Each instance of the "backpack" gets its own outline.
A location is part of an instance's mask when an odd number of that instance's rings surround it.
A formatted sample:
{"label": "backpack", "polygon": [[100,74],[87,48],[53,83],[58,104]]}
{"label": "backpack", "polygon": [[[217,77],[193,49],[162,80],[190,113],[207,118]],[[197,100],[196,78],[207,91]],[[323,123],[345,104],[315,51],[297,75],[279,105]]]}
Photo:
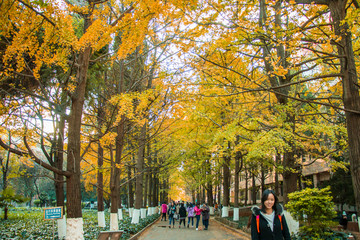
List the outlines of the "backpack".
{"label": "backpack", "polygon": [[[260,222],[259,217],[260,219],[260,215],[257,215],[256,218],[257,229],[258,233],[260,233],[259,222]],[[282,230],[283,230],[282,217],[279,213],[278,217],[280,221],[281,229]]]}

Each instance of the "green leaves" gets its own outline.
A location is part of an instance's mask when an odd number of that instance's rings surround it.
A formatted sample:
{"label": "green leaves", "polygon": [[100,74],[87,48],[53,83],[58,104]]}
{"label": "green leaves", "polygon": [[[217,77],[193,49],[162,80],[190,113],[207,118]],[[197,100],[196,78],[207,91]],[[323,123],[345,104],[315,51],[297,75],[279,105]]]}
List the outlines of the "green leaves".
{"label": "green leaves", "polygon": [[330,189],[330,186],[322,189],[314,188],[307,188],[300,191],[294,192],[288,195],[290,201],[286,206],[291,215],[296,219],[304,224],[299,230],[303,233],[311,233],[311,236],[321,235],[322,233],[326,232],[328,228],[335,224],[330,220],[335,217],[336,213],[334,209],[335,206],[332,200]]}
{"label": "green leaves", "polygon": [[12,202],[21,203],[28,201],[29,199],[20,195],[15,194],[15,192],[11,187],[7,187],[6,189],[1,191],[0,194],[0,207],[3,207],[8,206],[6,207],[12,206]]}

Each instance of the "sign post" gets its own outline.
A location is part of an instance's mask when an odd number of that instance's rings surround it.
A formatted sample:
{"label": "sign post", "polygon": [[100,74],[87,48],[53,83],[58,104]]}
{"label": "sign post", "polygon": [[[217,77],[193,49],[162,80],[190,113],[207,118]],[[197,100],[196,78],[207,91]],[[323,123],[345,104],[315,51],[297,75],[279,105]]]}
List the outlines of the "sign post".
{"label": "sign post", "polygon": [[53,220],[53,238],[55,238],[54,235],[54,222],[56,219],[60,219],[63,218],[63,207],[53,207],[49,208],[44,208],[44,220]]}

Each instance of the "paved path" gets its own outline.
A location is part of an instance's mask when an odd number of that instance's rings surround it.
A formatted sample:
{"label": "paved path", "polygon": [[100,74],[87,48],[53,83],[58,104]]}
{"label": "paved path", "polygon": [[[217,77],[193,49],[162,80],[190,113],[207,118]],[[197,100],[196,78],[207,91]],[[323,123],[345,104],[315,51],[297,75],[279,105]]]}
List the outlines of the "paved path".
{"label": "paved path", "polygon": [[248,240],[251,238],[248,238],[243,235],[242,234],[224,227],[223,225],[212,219],[211,218],[208,230],[203,230],[202,222],[198,225],[202,227],[197,231],[193,228],[183,228],[183,225],[179,230],[179,224],[177,220],[175,223],[175,228],[168,228],[168,222],[157,220],[158,221],[142,233],[138,239],[139,240],[194,240]]}

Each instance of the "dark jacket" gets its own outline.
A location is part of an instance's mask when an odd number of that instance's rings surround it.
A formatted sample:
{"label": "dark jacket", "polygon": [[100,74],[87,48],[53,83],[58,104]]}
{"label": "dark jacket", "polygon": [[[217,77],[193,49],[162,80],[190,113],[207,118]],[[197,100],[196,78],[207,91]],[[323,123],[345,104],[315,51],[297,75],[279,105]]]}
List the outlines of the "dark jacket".
{"label": "dark jacket", "polygon": [[176,211],[176,207],[174,206],[169,205],[171,206],[168,208],[168,214],[169,216],[173,216],[174,215]]}
{"label": "dark jacket", "polygon": [[[271,229],[268,223],[268,222],[263,216],[260,208],[256,206],[252,208],[251,231],[251,239],[254,240],[291,240],[290,235],[286,220],[284,215],[283,214],[283,207],[279,204],[277,204],[275,213],[273,232]],[[259,215],[259,227],[260,233],[258,233],[257,227],[257,223],[256,216]],[[283,230],[281,230],[281,225],[279,217],[279,214],[281,217]]]}
{"label": "dark jacket", "polygon": [[207,206],[201,208],[202,210],[201,215],[202,213],[202,219],[204,220],[208,220],[210,217],[209,211],[210,211],[209,207]]}
{"label": "dark jacket", "polygon": [[187,215],[186,208],[183,206],[182,205],[179,209],[180,220],[181,219],[185,219]]}

